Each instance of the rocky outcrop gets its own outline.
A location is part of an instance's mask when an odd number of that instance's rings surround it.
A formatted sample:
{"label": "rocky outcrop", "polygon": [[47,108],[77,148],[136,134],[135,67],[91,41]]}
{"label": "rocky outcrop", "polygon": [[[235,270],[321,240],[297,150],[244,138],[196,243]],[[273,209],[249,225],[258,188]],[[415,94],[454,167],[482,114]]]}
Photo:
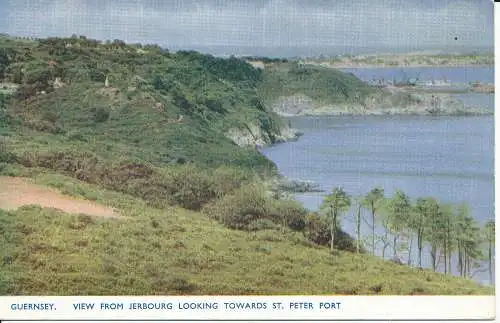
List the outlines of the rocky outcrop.
{"label": "rocky outcrop", "polygon": [[279,199],[294,199],[294,194],[300,193],[317,192],[324,192],[324,190],[320,189],[318,184],[311,181],[306,181],[294,179],[289,179],[282,175],[279,175],[268,179],[262,183],[265,188],[266,193],[271,197]]}
{"label": "rocky outcrop", "polygon": [[311,181],[293,180],[284,178],[279,180],[276,184],[276,189],[282,191],[294,193],[317,192],[324,192],[324,190],[320,189],[318,184]]}
{"label": "rocky outcrop", "polygon": [[249,123],[242,127],[236,128],[232,128],[226,133],[226,137],[232,140],[236,144],[241,147],[262,147],[281,142],[284,142],[298,139],[301,133],[287,126],[283,126],[278,133],[269,133],[267,132],[256,124]]}
{"label": "rocky outcrop", "polygon": [[52,85],[54,89],[58,89],[63,87],[64,85],[65,87],[65,84],[61,79],[60,77],[56,77],[55,80],[54,80]]}
{"label": "rocky outcrop", "polygon": [[280,97],[272,106],[273,111],[282,116],[288,117],[290,116],[325,115],[489,115],[494,113],[488,108],[468,106],[448,94],[424,93],[412,92],[396,88],[382,92],[376,93],[366,98],[363,102],[357,103],[333,104],[322,104],[302,94],[284,97]]}

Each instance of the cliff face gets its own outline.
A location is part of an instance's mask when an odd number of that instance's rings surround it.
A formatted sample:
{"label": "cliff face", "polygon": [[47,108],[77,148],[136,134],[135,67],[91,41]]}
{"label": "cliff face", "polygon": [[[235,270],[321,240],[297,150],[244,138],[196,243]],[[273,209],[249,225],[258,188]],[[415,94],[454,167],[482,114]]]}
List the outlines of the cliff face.
{"label": "cliff face", "polygon": [[299,132],[287,126],[283,126],[277,131],[266,131],[261,127],[254,123],[248,123],[246,126],[237,128],[232,128],[226,133],[226,137],[233,141],[236,144],[241,147],[261,147],[285,141],[296,140],[300,136]]}

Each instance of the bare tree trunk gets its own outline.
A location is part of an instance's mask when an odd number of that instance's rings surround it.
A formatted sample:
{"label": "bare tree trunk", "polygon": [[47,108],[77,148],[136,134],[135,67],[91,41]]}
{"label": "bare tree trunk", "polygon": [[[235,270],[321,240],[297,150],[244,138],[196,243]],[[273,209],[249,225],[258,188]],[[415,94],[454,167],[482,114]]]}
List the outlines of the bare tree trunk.
{"label": "bare tree trunk", "polygon": [[361,227],[361,216],[360,212],[361,208],[361,203],[358,204],[357,217],[357,234],[356,249],[358,254],[360,252],[360,248],[361,232],[360,233]]}
{"label": "bare tree trunk", "polygon": [[447,243],[445,240],[444,243],[443,253],[444,257],[444,273],[447,274]]}
{"label": "bare tree trunk", "polygon": [[448,246],[448,269],[450,274],[452,274],[452,251],[451,246]]}
{"label": "bare tree trunk", "polygon": [[332,221],[330,227],[330,251],[333,251],[334,247],[334,237],[335,233],[334,232],[333,217],[332,216]]}
{"label": "bare tree trunk", "polygon": [[394,235],[393,242],[393,257],[396,258],[397,254],[397,240],[398,240],[396,235]]}
{"label": "bare tree trunk", "polygon": [[411,258],[412,258],[413,242],[413,234],[410,233],[410,240],[408,246],[408,259],[407,263],[409,267],[412,263]]}
{"label": "bare tree trunk", "polygon": [[372,204],[372,255],[375,255],[375,214],[374,207]]}
{"label": "bare tree trunk", "polygon": [[492,262],[492,243],[490,238],[489,242],[488,251],[488,268],[489,274],[490,284],[493,284],[493,279]]}
{"label": "bare tree trunk", "polygon": [[419,232],[417,237],[418,253],[418,259],[419,267],[422,267],[422,258],[423,240],[422,234],[423,233]]}
{"label": "bare tree trunk", "polygon": [[430,252],[432,263],[432,268],[435,273],[436,270],[436,257],[437,259],[436,250],[436,246],[433,244],[432,243]]}
{"label": "bare tree trunk", "polygon": [[469,257],[466,249],[464,247],[464,254],[463,258],[464,266],[464,277],[467,277],[469,271],[468,264],[468,259]]}
{"label": "bare tree trunk", "polygon": [[458,245],[458,266],[457,264],[460,274],[460,276],[463,277],[463,267],[462,256],[462,252],[460,242]]}
{"label": "bare tree trunk", "polygon": [[331,218],[332,220],[330,229],[331,237],[330,245],[330,249],[333,253],[335,237],[336,229],[336,225],[337,215],[336,210],[332,210],[334,211],[331,211]]}

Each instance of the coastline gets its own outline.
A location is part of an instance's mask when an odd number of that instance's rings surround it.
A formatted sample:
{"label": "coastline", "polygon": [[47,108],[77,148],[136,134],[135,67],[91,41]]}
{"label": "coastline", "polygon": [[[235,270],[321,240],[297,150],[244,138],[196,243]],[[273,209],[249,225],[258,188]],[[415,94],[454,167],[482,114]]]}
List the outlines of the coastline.
{"label": "coastline", "polygon": [[[331,192],[323,189],[299,191],[287,190],[283,190],[278,187],[283,183],[297,183],[298,185],[309,185],[312,187],[317,187],[320,185],[313,181],[307,179],[298,179],[290,178],[283,174],[281,174],[279,165],[261,152],[261,154],[275,163],[279,171],[279,175],[270,177],[271,178],[266,179],[265,184],[268,188],[267,191],[269,194],[273,194],[281,199],[290,199],[298,202],[302,204],[301,200],[296,196],[298,195],[314,193],[323,196]],[[477,284],[488,287],[495,286],[485,281],[478,281],[474,280]],[[322,115],[305,115],[303,116],[326,117],[339,117],[342,115],[332,115],[324,114]],[[405,263],[403,265],[413,268],[419,267],[413,264],[409,266]],[[390,258],[380,258],[386,261],[391,261]],[[387,117],[387,115],[376,115],[382,118]],[[406,114],[395,114],[399,116],[409,116]],[[350,115],[356,117],[365,116],[363,115]],[[353,233],[348,233],[350,237],[354,237]],[[464,115],[463,117],[474,116],[472,115]],[[424,269],[429,269],[432,267],[424,267]],[[452,115],[442,115],[443,117]],[[297,116],[288,116],[291,117],[299,117]],[[426,115],[418,115],[422,117]],[[458,274],[453,276],[458,277]]]}
{"label": "coastline", "polygon": [[338,69],[345,69],[368,68],[366,69],[374,68],[372,69],[379,68],[433,68],[485,68],[494,67],[496,64],[441,64],[437,65],[427,64],[395,65],[379,64],[381,65],[373,64],[336,64],[320,63],[316,63],[306,62],[305,65],[312,65]]}

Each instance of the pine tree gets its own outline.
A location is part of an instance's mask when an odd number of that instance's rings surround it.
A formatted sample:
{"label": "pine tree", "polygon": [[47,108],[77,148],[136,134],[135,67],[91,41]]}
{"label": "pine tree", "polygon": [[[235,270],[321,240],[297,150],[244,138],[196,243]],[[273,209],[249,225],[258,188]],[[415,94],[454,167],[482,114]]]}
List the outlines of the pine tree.
{"label": "pine tree", "polygon": [[334,188],[330,194],[326,196],[321,206],[320,207],[320,211],[325,214],[328,218],[330,223],[330,248],[332,252],[334,248],[335,234],[338,229],[338,224],[339,218],[342,214],[348,210],[351,204],[351,200],[349,195],[342,188],[338,187],[339,188]]}
{"label": "pine tree", "polygon": [[376,217],[376,213],[379,209],[381,203],[384,199],[384,190],[381,188],[374,188],[365,196],[362,202],[363,206],[368,209],[371,213],[372,223],[371,222],[372,236],[372,254],[375,255],[375,235]]}

